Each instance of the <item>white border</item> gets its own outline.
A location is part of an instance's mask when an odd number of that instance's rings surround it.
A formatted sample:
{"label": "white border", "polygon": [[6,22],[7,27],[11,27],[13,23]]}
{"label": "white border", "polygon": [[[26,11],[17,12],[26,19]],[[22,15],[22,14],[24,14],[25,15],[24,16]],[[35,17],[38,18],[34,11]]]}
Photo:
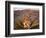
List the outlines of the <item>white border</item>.
{"label": "white border", "polygon": [[[24,33],[33,33],[42,32],[42,6],[38,6],[28,5],[20,5],[16,4],[18,5],[11,4],[10,7],[10,33],[13,34]],[[14,30],[14,10],[15,10],[18,9],[16,10],[21,9],[19,10],[24,9],[27,8],[36,9],[34,10],[39,9],[39,20],[40,18],[39,22],[40,26],[39,25],[40,29],[34,29],[22,30]],[[15,8],[16,9],[14,9],[14,8]]]}

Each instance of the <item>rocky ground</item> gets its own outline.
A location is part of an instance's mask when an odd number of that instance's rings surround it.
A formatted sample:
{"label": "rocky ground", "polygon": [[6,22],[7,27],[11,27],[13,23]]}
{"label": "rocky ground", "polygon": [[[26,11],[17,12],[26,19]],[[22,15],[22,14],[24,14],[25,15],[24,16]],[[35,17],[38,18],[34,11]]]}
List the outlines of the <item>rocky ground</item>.
{"label": "rocky ground", "polygon": [[14,29],[38,29],[39,27],[39,10],[26,9],[22,9],[24,10],[15,10],[14,13]]}

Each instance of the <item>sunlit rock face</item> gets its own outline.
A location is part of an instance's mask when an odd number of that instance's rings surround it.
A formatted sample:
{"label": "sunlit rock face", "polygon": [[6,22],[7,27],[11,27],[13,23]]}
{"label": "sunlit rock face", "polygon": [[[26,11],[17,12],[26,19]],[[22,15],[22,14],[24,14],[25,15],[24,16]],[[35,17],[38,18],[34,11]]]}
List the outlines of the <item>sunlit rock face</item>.
{"label": "sunlit rock face", "polygon": [[15,10],[14,13],[14,29],[34,29],[37,28],[35,29],[39,28],[39,10],[26,9],[22,9],[24,10]]}
{"label": "sunlit rock face", "polygon": [[31,23],[30,18],[28,16],[24,16],[23,18],[23,22],[22,22],[24,26],[25,30],[27,27],[29,30]]}

